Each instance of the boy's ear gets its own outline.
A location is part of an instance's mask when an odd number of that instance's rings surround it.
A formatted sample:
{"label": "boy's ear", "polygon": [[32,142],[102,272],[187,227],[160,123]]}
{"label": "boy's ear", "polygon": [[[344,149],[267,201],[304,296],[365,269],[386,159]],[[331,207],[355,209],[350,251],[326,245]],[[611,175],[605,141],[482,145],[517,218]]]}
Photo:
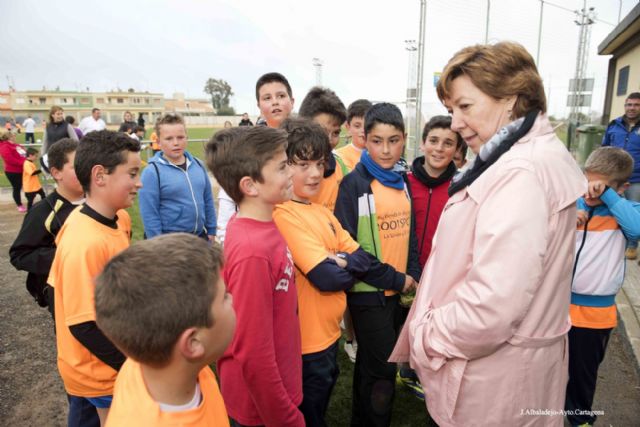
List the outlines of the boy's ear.
{"label": "boy's ear", "polygon": [[630,186],[631,185],[630,182],[626,182],[620,186],[617,191],[618,194],[622,195]]}
{"label": "boy's ear", "polygon": [[194,361],[202,358],[205,354],[205,349],[203,344],[198,337],[198,329],[194,327],[187,329],[180,334],[176,343],[176,348],[180,355],[189,361]]}
{"label": "boy's ear", "polygon": [[91,182],[96,184],[98,186],[104,186],[106,183],[106,176],[108,175],[107,171],[104,167],[103,165],[95,165],[91,170]]}
{"label": "boy's ear", "polygon": [[258,194],[258,190],[255,184],[255,182],[252,178],[248,176],[243,176],[238,185],[243,195],[251,197],[256,197]]}
{"label": "boy's ear", "polygon": [[54,167],[50,167],[50,173],[52,177],[53,177],[55,181],[59,181],[61,178],[61,171]]}

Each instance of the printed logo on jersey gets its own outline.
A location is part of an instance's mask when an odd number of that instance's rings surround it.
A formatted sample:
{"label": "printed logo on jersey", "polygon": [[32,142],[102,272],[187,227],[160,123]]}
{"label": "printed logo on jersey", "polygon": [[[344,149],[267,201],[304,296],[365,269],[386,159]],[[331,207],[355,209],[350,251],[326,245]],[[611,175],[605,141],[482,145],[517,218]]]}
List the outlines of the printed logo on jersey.
{"label": "printed logo on jersey", "polygon": [[276,285],[275,290],[280,291],[288,292],[290,281],[293,275],[293,269],[294,265],[292,256],[290,251],[287,246],[287,259],[288,261],[285,267],[284,272],[285,277],[281,278]]}

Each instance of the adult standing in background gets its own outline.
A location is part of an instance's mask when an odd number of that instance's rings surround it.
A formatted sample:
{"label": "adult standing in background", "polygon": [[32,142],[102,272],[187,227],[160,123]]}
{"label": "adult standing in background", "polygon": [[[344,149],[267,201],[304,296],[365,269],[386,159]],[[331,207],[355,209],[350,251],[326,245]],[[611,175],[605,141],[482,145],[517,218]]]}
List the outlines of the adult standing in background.
{"label": "adult standing in background", "polygon": [[0,155],[4,163],[4,171],[6,176],[12,187],[12,195],[19,212],[26,212],[27,208],[22,205],[21,199],[22,181],[23,166],[26,156],[25,150],[19,145],[15,143],[15,134],[9,131],[2,131],[0,134]]}
{"label": "adult standing in background", "polygon": [[250,119],[247,112],[242,115],[242,118],[238,125],[239,126],[253,126],[253,123]]}
{"label": "adult standing in background", "polygon": [[48,118],[48,122],[45,127],[43,136],[42,157],[46,154],[51,146],[59,140],[67,137],[78,141],[79,139],[73,127],[65,121],[64,114],[64,110],[60,107],[55,105],[51,107]]}
{"label": "adult standing in background", "polygon": [[124,114],[124,120],[121,124],[118,130],[118,132],[123,132],[129,134],[135,131],[135,129],[138,125],[133,119],[133,117],[130,111],[126,111]]}
{"label": "adult standing in background", "polygon": [[[630,179],[630,186],[625,192],[625,197],[629,200],[636,202],[640,202],[640,92],[633,92],[626,98],[624,106],[624,115],[613,120],[609,123],[602,141],[602,146],[611,146],[621,148],[628,152],[632,157],[634,161],[634,170]],[[638,241],[629,239],[625,253],[626,259],[637,259],[637,253]]]}
{"label": "adult standing in background", "polygon": [[145,124],[144,113],[139,113],[138,116],[137,122],[138,126],[145,127]]}
{"label": "adult standing in background", "polygon": [[25,142],[28,143],[35,143],[35,139],[34,135],[35,131],[35,122],[33,119],[31,114],[28,114],[28,118],[23,121],[22,125],[25,130]]}
{"label": "adult standing in background", "polygon": [[102,118],[101,120],[101,110],[97,108],[93,108],[91,115],[86,117],[81,120],[78,127],[82,131],[83,135],[93,131],[98,131],[106,129],[106,124]]}
{"label": "adult standing in background", "polygon": [[[454,178],[449,189],[450,198],[441,216],[431,252],[412,307],[392,357],[392,361],[411,361],[428,396],[426,402],[431,417],[441,426],[562,426],[568,374],[568,342],[571,275],[575,247],[576,201],[587,189],[586,178],[554,132],[546,115],[546,100],[543,84],[532,57],[521,45],[511,42],[501,42],[494,45],[477,45],[462,49],[449,60],[437,85],[438,96],[452,116],[451,129],[459,133],[477,157],[465,170]],[[526,412],[540,408],[558,415],[549,416]]]}

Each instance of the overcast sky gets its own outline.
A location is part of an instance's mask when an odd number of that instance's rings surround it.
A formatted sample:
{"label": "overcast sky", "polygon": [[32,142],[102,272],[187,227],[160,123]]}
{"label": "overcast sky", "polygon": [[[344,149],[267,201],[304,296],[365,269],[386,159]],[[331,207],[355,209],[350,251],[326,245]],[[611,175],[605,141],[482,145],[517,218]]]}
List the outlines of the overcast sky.
{"label": "overcast sky", "polygon": [[[0,60],[0,89],[6,90],[10,79],[18,90],[49,89],[105,91],[118,88],[157,92],[170,96],[177,91],[192,97],[206,97],[202,89],[208,77],[227,79],[235,92],[232,103],[238,112],[258,113],[254,92],[256,79],[265,72],[278,71],[289,77],[298,104],[315,83],[314,56],[323,59],[322,84],[335,90],[346,105],[358,98],[396,102],[404,101],[407,86],[409,61],[404,40],[418,38],[420,0],[331,0],[311,1],[289,0],[103,0],[98,2],[74,0],[45,1],[27,0],[2,0],[3,23],[0,27],[0,37],[4,48]],[[441,70],[451,56],[463,46],[484,42],[487,0],[427,0],[424,109],[429,114],[444,113],[433,88],[433,73]],[[565,106],[569,79],[574,75],[579,27],[573,23],[576,15],[545,2],[543,20],[540,68],[550,99],[550,113],[562,116],[568,112]],[[522,43],[535,58],[537,44],[540,0],[491,0],[489,42],[508,39]],[[592,110],[602,111],[608,58],[597,56],[597,47],[615,26],[597,21],[592,27],[587,76],[596,78]],[[637,0],[589,0],[586,5],[594,7],[598,19],[617,25],[620,4],[623,17],[637,4]],[[582,0],[552,0],[551,3],[574,10],[582,7]]]}

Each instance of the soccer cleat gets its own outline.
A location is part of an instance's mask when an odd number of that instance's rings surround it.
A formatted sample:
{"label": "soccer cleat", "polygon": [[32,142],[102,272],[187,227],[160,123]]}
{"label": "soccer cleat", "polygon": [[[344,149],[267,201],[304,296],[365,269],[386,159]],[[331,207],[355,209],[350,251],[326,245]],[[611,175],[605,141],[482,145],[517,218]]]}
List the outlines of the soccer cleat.
{"label": "soccer cleat", "polygon": [[635,260],[637,257],[637,248],[629,247],[625,250],[625,255],[626,259],[633,260]]}
{"label": "soccer cleat", "polygon": [[344,350],[352,363],[355,363],[356,359],[357,349],[357,342],[353,341],[349,342],[350,341],[346,341],[344,345]]}
{"label": "soccer cleat", "polygon": [[402,372],[403,370],[402,368],[397,372],[396,383],[402,384],[408,388],[411,393],[419,399],[424,401],[425,397],[424,391],[421,385],[414,372],[410,370],[410,374],[405,373],[404,376]]}

